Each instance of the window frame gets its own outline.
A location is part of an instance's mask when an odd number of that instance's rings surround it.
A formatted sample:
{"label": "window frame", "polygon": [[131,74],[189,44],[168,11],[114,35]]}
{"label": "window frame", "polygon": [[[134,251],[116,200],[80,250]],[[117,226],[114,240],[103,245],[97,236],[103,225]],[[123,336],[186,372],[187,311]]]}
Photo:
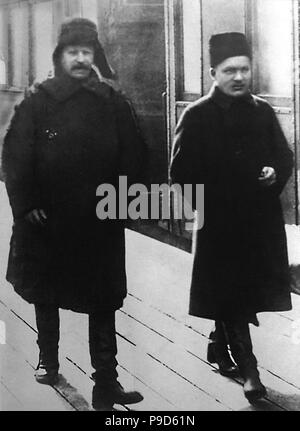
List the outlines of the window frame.
{"label": "window frame", "polygon": [[184,48],[184,39],[183,4],[182,0],[174,0],[174,33],[175,55],[175,68],[176,90],[176,102],[191,102],[197,99],[203,95],[203,40],[202,27],[203,29],[202,20],[202,0],[197,0],[199,1],[200,23],[199,21],[200,31],[200,84],[200,93],[186,92],[184,88],[185,81]]}

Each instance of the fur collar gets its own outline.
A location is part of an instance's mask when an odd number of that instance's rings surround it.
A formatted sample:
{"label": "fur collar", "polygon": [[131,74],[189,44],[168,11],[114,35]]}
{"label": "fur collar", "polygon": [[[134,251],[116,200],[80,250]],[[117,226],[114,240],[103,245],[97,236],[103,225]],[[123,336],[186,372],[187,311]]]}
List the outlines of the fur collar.
{"label": "fur collar", "polygon": [[82,82],[71,78],[67,75],[58,76],[47,80],[40,84],[39,88],[44,90],[49,94],[56,100],[60,102],[65,101],[82,88],[95,94],[101,98],[110,99],[112,96],[114,91],[112,87],[104,82],[101,82],[95,73],[92,71],[90,76],[87,80]]}

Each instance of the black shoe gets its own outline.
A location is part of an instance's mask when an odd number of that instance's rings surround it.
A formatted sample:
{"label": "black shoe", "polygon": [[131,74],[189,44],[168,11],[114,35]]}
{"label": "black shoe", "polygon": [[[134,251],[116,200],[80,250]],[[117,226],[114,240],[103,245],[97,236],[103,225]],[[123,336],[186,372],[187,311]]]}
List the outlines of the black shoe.
{"label": "black shoe", "polygon": [[40,352],[39,358],[39,362],[35,371],[34,375],[37,382],[41,384],[54,385],[58,380],[58,371],[59,367],[57,355],[58,355],[57,350],[49,356],[47,361],[46,359],[46,355],[44,355]]}
{"label": "black shoe", "polygon": [[120,404],[135,404],[140,402],[145,398],[137,391],[125,391],[121,384],[117,381],[110,387],[109,391],[115,403]]}
{"label": "black shoe", "polygon": [[266,396],[267,392],[265,386],[261,383],[258,370],[256,370],[258,369],[253,367],[243,371],[244,385],[244,392],[245,396],[250,403],[254,403],[260,399]]}
{"label": "black shoe", "polygon": [[207,359],[209,363],[215,363],[218,365],[220,374],[227,377],[239,377],[239,370],[237,366],[233,361],[230,356],[227,345],[221,345],[220,343],[213,341],[208,344],[207,355]]}
{"label": "black shoe", "polygon": [[58,369],[57,367],[53,368],[47,368],[41,365],[39,365],[36,370],[34,375],[37,382],[41,384],[54,385],[58,380]]}
{"label": "black shoe", "polygon": [[97,410],[108,411],[112,410],[113,404],[120,404],[124,405],[131,404],[135,404],[142,401],[144,399],[142,395],[137,391],[125,391],[124,389],[118,381],[112,383],[103,385],[96,383],[93,389],[93,396],[92,403],[93,407]]}

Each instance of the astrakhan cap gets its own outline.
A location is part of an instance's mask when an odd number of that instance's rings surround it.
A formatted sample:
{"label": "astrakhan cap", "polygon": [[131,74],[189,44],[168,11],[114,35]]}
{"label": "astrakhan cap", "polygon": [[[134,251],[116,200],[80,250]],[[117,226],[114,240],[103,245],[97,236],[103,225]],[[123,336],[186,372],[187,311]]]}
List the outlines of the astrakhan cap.
{"label": "astrakhan cap", "polygon": [[241,56],[246,56],[251,59],[252,56],[250,47],[244,34],[236,32],[232,32],[228,33],[222,33],[211,36],[209,43],[210,62],[212,67],[216,66],[225,60],[230,57]]}

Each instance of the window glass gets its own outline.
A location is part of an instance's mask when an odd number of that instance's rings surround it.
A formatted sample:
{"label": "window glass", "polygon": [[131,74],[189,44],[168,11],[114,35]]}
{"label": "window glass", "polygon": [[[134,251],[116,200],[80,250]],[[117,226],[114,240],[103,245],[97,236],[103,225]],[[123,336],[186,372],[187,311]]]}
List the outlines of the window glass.
{"label": "window glass", "polygon": [[293,25],[292,0],[255,0],[256,10],[257,29],[256,38],[256,47],[254,43],[254,58],[256,59],[258,72],[257,77],[258,82],[257,89],[261,94],[268,94],[283,97],[290,97],[292,94],[292,80],[293,42],[292,33]]}
{"label": "window glass", "polygon": [[46,79],[53,71],[52,56],[54,48],[53,37],[53,19],[52,2],[48,1],[35,4],[34,7],[34,77],[36,81],[40,82]]}
{"label": "window glass", "polygon": [[2,85],[6,84],[6,67],[5,54],[6,48],[5,50],[4,30],[4,18],[3,9],[0,8],[0,85]]}
{"label": "window glass", "polygon": [[183,53],[184,63],[184,91],[188,93],[201,93],[201,31],[200,4],[199,0],[182,0],[183,14]]}
{"label": "window glass", "polygon": [[19,87],[21,86],[25,86],[28,72],[27,51],[27,38],[28,34],[27,17],[27,4],[21,3],[12,7],[11,14],[11,43],[10,50],[12,70],[11,82],[13,86]]}

